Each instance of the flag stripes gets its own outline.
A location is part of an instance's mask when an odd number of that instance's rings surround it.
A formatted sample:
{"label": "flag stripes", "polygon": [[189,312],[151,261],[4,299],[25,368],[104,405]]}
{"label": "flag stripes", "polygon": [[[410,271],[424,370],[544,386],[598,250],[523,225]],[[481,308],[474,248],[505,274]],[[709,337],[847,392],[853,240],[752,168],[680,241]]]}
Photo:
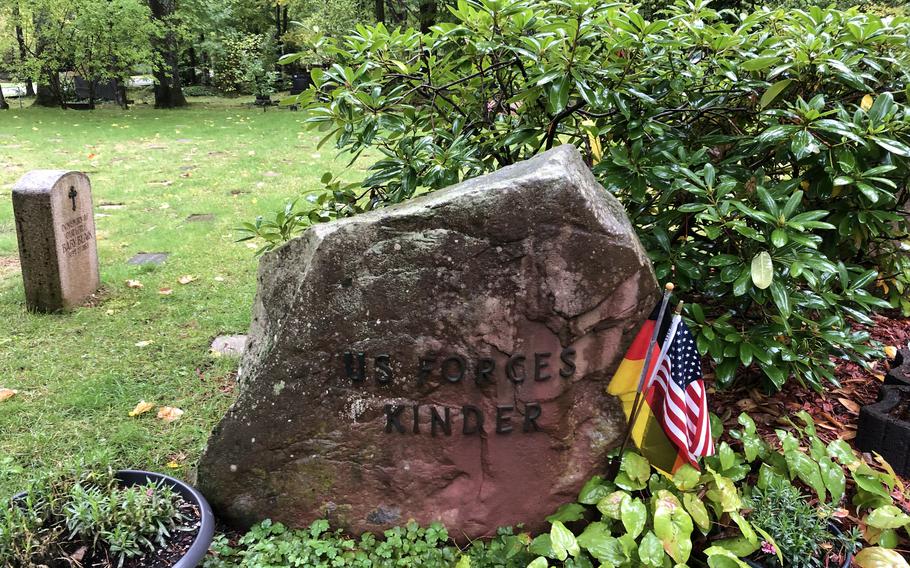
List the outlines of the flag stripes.
{"label": "flag stripes", "polygon": [[656,371],[650,384],[646,386],[646,392],[652,388],[654,392],[652,408],[658,421],[663,425],[668,436],[679,449],[682,457],[696,468],[698,457],[713,454],[713,441],[710,431],[710,423],[705,390],[702,380],[700,358],[690,331],[681,321],[674,321],[666,337],[670,347],[662,350]]}
{"label": "flag stripes", "polygon": [[659,338],[654,350],[655,355],[646,371],[646,379],[642,391],[642,410],[631,425],[631,437],[645,457],[659,469],[673,474],[685,462],[699,469],[697,458],[714,454],[714,444],[711,434],[706,392],[701,373],[701,360],[691,333],[679,314],[667,316],[662,322],[657,322],[656,308],[638,334],[611,382],[607,391],[619,397],[628,418],[638,387],[635,378],[641,373],[648,348],[649,339],[659,325]]}

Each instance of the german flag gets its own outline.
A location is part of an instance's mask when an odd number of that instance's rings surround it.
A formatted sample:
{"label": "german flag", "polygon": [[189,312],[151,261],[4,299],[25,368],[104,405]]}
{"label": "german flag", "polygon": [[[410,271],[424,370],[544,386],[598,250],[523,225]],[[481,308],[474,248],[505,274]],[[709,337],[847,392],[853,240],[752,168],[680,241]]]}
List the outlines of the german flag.
{"label": "german flag", "polygon": [[[652,465],[665,473],[672,474],[685,463],[690,463],[685,454],[668,437],[657,415],[661,412],[657,393],[646,385],[645,391],[635,423],[631,431],[631,438],[643,456],[647,458]],[[642,326],[611,381],[606,392],[619,398],[628,421],[631,417],[635,399],[646,357],[649,343],[656,327],[659,308],[659,304]],[[658,340],[654,345],[648,371],[649,377],[658,361],[661,344],[670,326],[669,309],[660,328]]]}

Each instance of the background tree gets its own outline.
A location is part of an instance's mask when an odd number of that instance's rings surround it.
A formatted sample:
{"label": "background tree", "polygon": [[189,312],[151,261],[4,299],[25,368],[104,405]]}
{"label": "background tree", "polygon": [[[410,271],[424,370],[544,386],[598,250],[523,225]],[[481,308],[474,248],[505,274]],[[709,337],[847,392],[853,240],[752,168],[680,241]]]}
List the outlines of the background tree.
{"label": "background tree", "polygon": [[[11,15],[11,19],[15,32],[19,58],[24,61],[27,57],[27,52],[25,44],[24,32],[20,17],[19,0],[14,0],[11,4],[12,11]],[[34,96],[35,94],[33,82],[30,76],[25,78],[26,88],[26,96]]]}
{"label": "background tree", "polygon": [[153,18],[159,27],[159,32],[153,40],[153,46],[157,54],[157,59],[154,70],[155,83],[154,90],[156,108],[173,108],[186,106],[187,102],[182,91],[177,25],[178,21],[174,18],[177,7],[177,0],[147,0]]}
{"label": "background tree", "polygon": [[[150,40],[157,30],[151,19],[149,7],[137,0],[80,0],[78,9],[73,10],[71,18],[67,25],[69,33],[65,37],[66,43],[60,47],[70,54],[73,68],[79,75],[87,80],[89,85],[89,103],[94,104],[96,82],[115,81],[121,85],[127,82],[133,69],[153,61],[155,55],[151,48]],[[118,96],[120,105],[125,106],[127,102]]]}

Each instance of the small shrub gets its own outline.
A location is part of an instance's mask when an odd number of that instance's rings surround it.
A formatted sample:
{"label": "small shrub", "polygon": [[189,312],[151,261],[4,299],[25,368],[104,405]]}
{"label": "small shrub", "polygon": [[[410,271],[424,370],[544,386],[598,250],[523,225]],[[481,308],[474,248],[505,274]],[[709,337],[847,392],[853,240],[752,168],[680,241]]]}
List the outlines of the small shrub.
{"label": "small shrub", "polygon": [[256,94],[260,92],[264,83],[264,78],[274,66],[277,60],[273,40],[265,35],[253,34],[244,34],[237,32],[220,37],[213,45],[213,84],[222,93]]}
{"label": "small shrub", "polygon": [[204,85],[189,85],[182,88],[184,95],[194,97],[211,97],[218,96],[219,92],[215,88]]}
{"label": "small shrub", "polygon": [[[844,537],[833,534],[829,529],[830,512],[823,509],[817,509],[809,504],[808,498],[800,493],[798,489],[788,482],[769,484],[765,489],[757,488],[753,489],[749,505],[752,510],[748,518],[752,524],[772,537],[774,544],[763,543],[763,549],[767,555],[762,560],[769,566],[780,566],[775,553],[778,549],[785,560],[783,566],[795,568],[820,568],[826,565],[825,556],[831,553],[842,555],[845,550],[852,550],[857,546]],[[836,546],[830,551],[826,550],[833,542]]]}

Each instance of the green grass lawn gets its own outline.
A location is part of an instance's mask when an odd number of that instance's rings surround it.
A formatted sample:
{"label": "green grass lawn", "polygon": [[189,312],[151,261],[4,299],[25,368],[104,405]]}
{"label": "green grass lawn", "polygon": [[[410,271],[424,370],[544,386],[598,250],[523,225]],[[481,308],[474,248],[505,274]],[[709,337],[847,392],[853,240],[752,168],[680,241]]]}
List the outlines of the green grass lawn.
{"label": "green grass lawn", "polygon": [[[276,209],[303,190],[316,188],[324,170],[342,171],[347,162],[335,159],[332,149],[316,150],[317,134],[303,131],[304,114],[274,109],[265,112],[230,101],[207,101],[182,110],[156,111],[143,104],[125,112],[113,107],[87,112],[24,108],[0,112],[0,385],[20,391],[0,406],[0,496],[16,490],[30,470],[87,459],[111,459],[114,466],[169,471],[181,477],[190,472],[212,427],[233,399],[235,360],[211,356],[208,346],[215,335],[246,332],[255,288],[257,261],[247,243],[235,243],[237,224]],[[99,303],[61,315],[38,315],[25,312],[10,192],[18,178],[31,169],[84,170],[92,180],[103,292]],[[156,418],[154,411],[133,418],[127,414],[141,400],[184,409],[182,419],[168,425]],[[159,267],[136,267],[125,262],[137,252],[169,252],[170,258]],[[214,221],[186,222],[188,215],[214,213]],[[197,280],[181,286],[178,277],[191,274]],[[142,288],[127,288],[126,280],[139,280]],[[355,167],[346,173],[351,180],[361,173]]]}

